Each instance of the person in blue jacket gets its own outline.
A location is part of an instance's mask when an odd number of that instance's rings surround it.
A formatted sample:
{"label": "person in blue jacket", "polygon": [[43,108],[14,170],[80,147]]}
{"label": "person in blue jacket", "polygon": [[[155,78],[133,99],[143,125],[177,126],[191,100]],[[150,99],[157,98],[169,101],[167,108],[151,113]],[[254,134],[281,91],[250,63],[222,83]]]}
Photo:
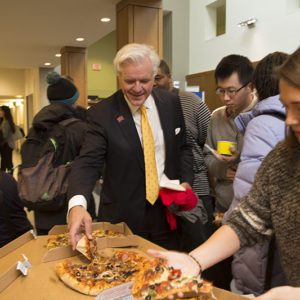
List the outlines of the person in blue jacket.
{"label": "person in blue jacket", "polygon": [[[252,111],[240,114],[235,120],[237,127],[244,135],[244,145],[233,185],[234,191],[234,198],[232,203],[224,218],[223,223],[226,222],[227,217],[237,205],[242,197],[248,193],[253,183],[257,171],[262,161],[278,142],[284,139],[285,135],[285,118],[286,114],[285,109],[279,98],[279,80],[273,76],[273,70],[284,62],[288,55],[279,51],[269,54],[260,61],[257,66],[254,73],[253,84],[256,89],[259,101]],[[263,246],[259,245],[249,248],[244,248],[235,254],[232,264],[232,270],[236,288],[246,294],[253,294],[258,295],[263,293],[267,287],[266,284],[266,272],[270,246],[268,241]],[[284,281],[279,259],[276,250],[274,256],[270,261],[273,261],[272,266],[270,287],[281,285]]]}

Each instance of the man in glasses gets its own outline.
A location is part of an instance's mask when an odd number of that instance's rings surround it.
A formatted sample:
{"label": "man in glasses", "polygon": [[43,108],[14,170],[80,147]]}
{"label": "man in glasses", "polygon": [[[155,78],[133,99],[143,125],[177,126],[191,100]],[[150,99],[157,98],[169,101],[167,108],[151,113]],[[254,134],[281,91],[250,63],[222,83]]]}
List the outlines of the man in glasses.
{"label": "man in glasses", "polygon": [[[210,151],[208,147],[204,149],[205,162],[208,168],[209,174],[214,183],[215,203],[215,213],[224,214],[229,208],[233,198],[233,182],[237,166],[239,162],[239,154],[241,151],[243,143],[243,137],[237,128],[234,122],[235,117],[241,113],[251,110],[254,106],[256,102],[253,96],[252,79],[254,69],[248,58],[238,55],[230,55],[223,58],[216,67],[215,74],[215,78],[217,87],[216,92],[219,96],[223,106],[213,111],[208,128],[206,144],[213,149],[217,149],[217,141],[227,141],[236,143],[236,148],[231,148],[232,156],[219,155],[217,151]],[[218,278],[209,278],[220,288],[228,289],[231,278],[231,258],[216,266],[216,272],[222,274],[222,279],[220,283]]]}

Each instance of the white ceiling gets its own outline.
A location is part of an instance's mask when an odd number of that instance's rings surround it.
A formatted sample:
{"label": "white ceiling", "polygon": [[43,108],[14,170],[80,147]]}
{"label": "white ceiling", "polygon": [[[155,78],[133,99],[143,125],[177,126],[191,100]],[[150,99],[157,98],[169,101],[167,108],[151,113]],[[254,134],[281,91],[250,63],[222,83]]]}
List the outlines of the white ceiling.
{"label": "white ceiling", "polygon": [[[55,54],[60,52],[60,49],[65,46],[71,46],[86,47],[92,44],[115,29],[116,25],[116,20],[115,5],[121,0],[0,0],[0,68],[18,68],[45,67],[43,63],[48,62],[53,64],[49,67],[54,67],[60,64],[60,58],[55,57]],[[109,17],[112,21],[108,23],[99,22],[101,17]],[[78,42],[74,39],[78,37],[85,37],[85,42]]]}

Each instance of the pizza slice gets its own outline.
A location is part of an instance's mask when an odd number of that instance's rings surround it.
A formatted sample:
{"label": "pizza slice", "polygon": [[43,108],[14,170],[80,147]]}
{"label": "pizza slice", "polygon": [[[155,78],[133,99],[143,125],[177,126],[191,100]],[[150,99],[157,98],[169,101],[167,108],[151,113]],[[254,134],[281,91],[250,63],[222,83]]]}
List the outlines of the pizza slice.
{"label": "pizza slice", "polygon": [[[71,244],[69,236],[69,233],[65,232],[67,233],[63,233],[55,235],[54,235],[48,238],[47,247],[48,250],[54,248],[60,247],[67,246]],[[116,232],[109,230],[101,230],[97,229],[92,231],[92,236],[96,238],[109,237],[119,237],[124,236],[124,234]]]}
{"label": "pizza slice", "polygon": [[175,295],[179,292],[183,293],[185,297],[193,297],[206,296],[206,299],[215,299],[212,293],[212,284],[201,279],[184,274],[179,269],[175,269],[167,266],[166,261],[156,258],[146,264],[143,271],[137,277],[133,286],[132,295],[135,300],[140,300],[144,299],[148,300],[155,299],[166,299],[170,295]]}
{"label": "pizza slice", "polygon": [[86,235],[87,234],[83,234],[82,238],[79,240],[76,246],[76,250],[77,250],[80,252],[91,261],[93,261],[96,257],[97,248],[96,245],[96,241],[94,237],[90,241]]}
{"label": "pizza slice", "polygon": [[74,263],[69,260],[65,260],[57,264],[56,271],[58,276],[66,285],[75,290],[88,295],[97,295],[104,290],[134,280],[143,269],[144,264],[148,261],[146,258],[133,251],[125,250],[117,251],[111,256],[109,257],[98,255],[96,260],[95,260],[89,264],[84,264]]}
{"label": "pizza slice", "polygon": [[70,245],[70,243],[69,234],[67,233],[61,233],[63,234],[59,234],[49,237],[47,243],[47,249],[49,250],[53,248],[61,247]]}

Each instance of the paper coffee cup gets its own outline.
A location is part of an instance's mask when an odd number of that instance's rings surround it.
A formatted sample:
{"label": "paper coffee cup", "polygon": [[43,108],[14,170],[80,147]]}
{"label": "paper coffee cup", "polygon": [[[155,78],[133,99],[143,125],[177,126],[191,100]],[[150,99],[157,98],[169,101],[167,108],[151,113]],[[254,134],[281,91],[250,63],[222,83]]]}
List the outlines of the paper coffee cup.
{"label": "paper coffee cup", "polygon": [[225,141],[218,141],[217,144],[217,150],[219,154],[226,155],[232,155],[232,152],[228,149],[232,146],[236,147],[237,144],[235,142]]}

